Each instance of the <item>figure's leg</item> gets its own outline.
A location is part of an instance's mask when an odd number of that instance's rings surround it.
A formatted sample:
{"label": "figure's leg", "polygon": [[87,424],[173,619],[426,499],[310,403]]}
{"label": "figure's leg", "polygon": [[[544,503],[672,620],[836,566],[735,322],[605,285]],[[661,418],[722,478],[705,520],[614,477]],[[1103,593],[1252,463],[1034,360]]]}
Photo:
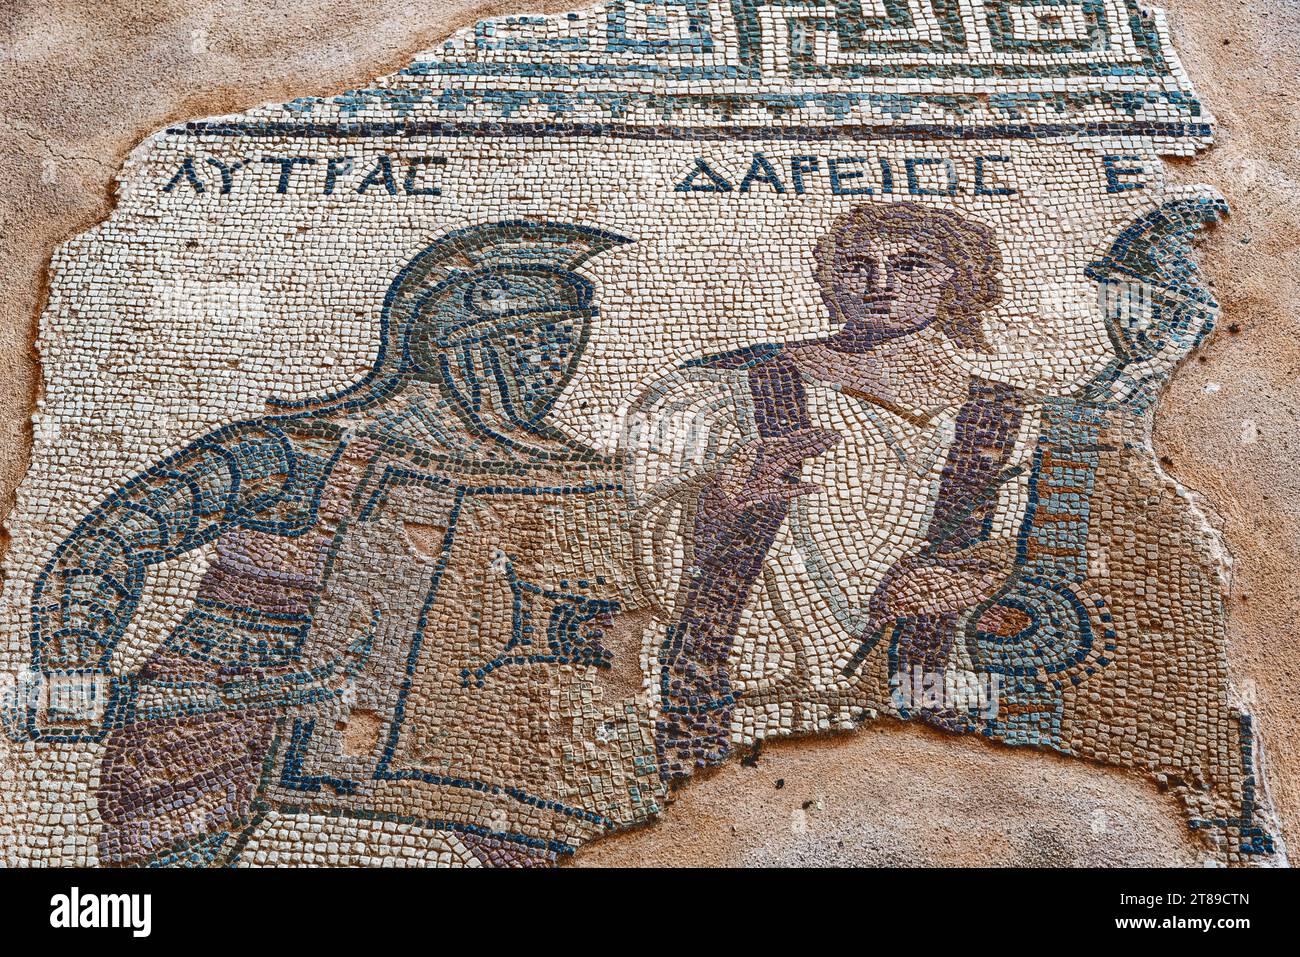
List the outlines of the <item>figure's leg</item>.
{"label": "figure's leg", "polygon": [[925,674],[941,674],[948,662],[955,633],[956,616],[952,615],[922,615],[902,620],[895,632],[897,638],[896,653],[896,672],[911,673],[918,668]]}
{"label": "figure's leg", "polygon": [[665,779],[687,776],[694,770],[723,760],[729,752],[731,719],[734,709],[734,697],[727,668],[731,644],[730,637],[725,631],[721,637],[709,634],[706,622],[688,620],[672,630],[661,652],[661,708],[656,724],[656,736],[660,757],[660,773]]}
{"label": "figure's leg", "polygon": [[482,865],[487,867],[508,868],[534,868],[555,866],[558,856],[556,852],[544,847],[535,846],[494,836],[460,832],[457,837]]}
{"label": "figure's leg", "polygon": [[727,667],[742,615],[786,512],[786,502],[760,503],[737,512],[719,503],[719,492],[705,490],[697,507],[693,533],[694,567],[688,571],[686,597],[677,622],[669,630],[659,656],[661,711],[656,730],[661,775],[665,780],[687,776],[695,770],[724,760],[730,752],[730,733],[736,698]]}
{"label": "figure's leg", "polygon": [[[217,856],[226,837],[246,824],[251,813],[266,754],[273,736],[276,715],[268,709],[217,711],[131,721],[109,734],[97,800],[103,825],[99,840],[100,864],[115,866],[136,866],[155,863],[183,866],[208,864]],[[169,680],[198,678],[191,669],[166,672]],[[145,672],[156,679],[158,670]]]}
{"label": "figure's leg", "polygon": [[947,670],[957,629],[957,615],[945,614],[917,616],[899,620],[893,631],[894,644],[891,650],[891,669],[894,698],[905,717],[916,718],[949,730],[960,731],[969,730],[968,721],[948,699]]}

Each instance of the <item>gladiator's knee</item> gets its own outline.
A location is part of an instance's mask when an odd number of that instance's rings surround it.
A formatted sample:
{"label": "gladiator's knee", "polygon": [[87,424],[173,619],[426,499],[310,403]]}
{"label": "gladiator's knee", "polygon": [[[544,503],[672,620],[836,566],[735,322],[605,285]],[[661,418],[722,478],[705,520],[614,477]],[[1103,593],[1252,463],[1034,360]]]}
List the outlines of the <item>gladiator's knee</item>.
{"label": "gladiator's knee", "polygon": [[173,849],[197,844],[244,824],[250,815],[275,721],[273,714],[265,710],[219,712],[144,721],[126,726],[108,738],[97,802],[104,825],[99,838],[100,863],[105,865],[128,866],[144,864]]}

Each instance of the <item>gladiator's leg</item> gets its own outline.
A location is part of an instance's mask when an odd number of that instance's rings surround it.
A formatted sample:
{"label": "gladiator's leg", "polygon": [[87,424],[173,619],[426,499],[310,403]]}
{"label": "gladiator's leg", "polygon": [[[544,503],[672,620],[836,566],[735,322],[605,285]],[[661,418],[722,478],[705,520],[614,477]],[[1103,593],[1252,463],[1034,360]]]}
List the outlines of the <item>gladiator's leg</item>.
{"label": "gladiator's leg", "polygon": [[916,668],[927,674],[941,675],[949,659],[955,632],[955,615],[921,615],[901,620],[897,629],[896,672],[911,675]]}
{"label": "gladiator's leg", "polygon": [[[98,842],[101,865],[134,866],[150,863],[190,865],[207,863],[226,834],[248,823],[267,751],[273,736],[276,715],[269,709],[246,709],[144,719],[115,730],[108,738],[97,802],[104,825]],[[166,678],[196,680],[192,662],[188,668],[167,671]]]}
{"label": "gladiator's leg", "polygon": [[955,614],[940,615],[921,615],[899,620],[895,628],[896,643],[893,652],[893,681],[896,686],[896,699],[903,703],[908,714],[933,724],[953,730],[965,730],[957,710],[945,697],[945,678],[957,626]]}
{"label": "gladiator's leg", "polygon": [[728,665],[740,619],[786,511],[785,502],[762,503],[737,511],[724,504],[716,490],[707,490],[701,495],[694,528],[694,567],[688,580],[687,595],[679,620],[671,627],[660,653],[661,711],[656,730],[661,778],[680,778],[699,768],[723,761],[730,752],[730,728],[737,696],[732,687]]}
{"label": "gladiator's leg", "polygon": [[554,867],[559,856],[552,850],[509,840],[495,836],[470,833],[459,833],[458,838],[483,866],[498,868],[541,868]]}
{"label": "gladiator's leg", "polygon": [[[657,741],[660,753],[661,776],[670,778],[688,775],[693,769],[722,761],[729,752],[730,726],[734,701],[727,665],[731,642],[725,631],[721,639],[696,622],[687,622],[669,638],[661,655],[662,681],[661,714],[657,722]],[[699,628],[703,635],[692,634],[692,624]]]}

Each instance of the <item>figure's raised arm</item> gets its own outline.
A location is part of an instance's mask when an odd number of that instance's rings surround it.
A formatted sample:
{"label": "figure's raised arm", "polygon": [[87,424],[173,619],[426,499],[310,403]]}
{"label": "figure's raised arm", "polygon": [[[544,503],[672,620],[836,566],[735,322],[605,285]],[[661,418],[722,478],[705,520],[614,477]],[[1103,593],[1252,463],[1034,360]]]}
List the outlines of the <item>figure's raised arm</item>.
{"label": "figure's raised arm", "polygon": [[165,458],[121,486],[84,517],[56,549],[39,576],[32,592],[32,662],[38,672],[106,672],[113,649],[136,611],[147,568],[205,544],[232,527],[273,524],[292,535],[294,518],[282,507],[304,485],[299,460],[289,436],[271,420],[251,420],[222,427]]}

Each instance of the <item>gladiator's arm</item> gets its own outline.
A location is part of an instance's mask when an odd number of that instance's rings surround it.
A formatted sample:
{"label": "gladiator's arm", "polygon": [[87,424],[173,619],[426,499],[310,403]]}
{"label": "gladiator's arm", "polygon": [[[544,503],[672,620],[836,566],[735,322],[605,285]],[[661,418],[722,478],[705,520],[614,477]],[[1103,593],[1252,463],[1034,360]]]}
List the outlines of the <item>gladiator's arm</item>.
{"label": "gladiator's arm", "polygon": [[1013,540],[995,533],[994,522],[1004,489],[1023,474],[1013,462],[1024,417],[1023,399],[1015,389],[999,384],[975,381],[957,416],[953,443],[942,471],[939,492],[921,551],[900,561],[889,571],[873,599],[873,617],[880,626],[893,619],[921,614],[951,614],[979,604],[1000,587],[1012,573],[1014,561]]}
{"label": "gladiator's arm", "polygon": [[954,439],[942,471],[938,495],[920,552],[903,557],[886,574],[871,599],[869,622],[863,633],[861,646],[844,671],[847,675],[857,669],[888,627],[904,619],[947,621],[993,597],[1006,583],[1015,570],[1015,538],[994,528],[1004,490],[1023,477],[1023,470],[1014,464],[1018,439],[1025,416],[1023,395],[1009,386],[975,380],[957,416]]}
{"label": "gladiator's arm", "polygon": [[275,526],[287,534],[282,506],[301,483],[299,460],[287,435],[272,424],[257,420],[237,423],[218,429],[131,479],[89,513],[55,551],[37,579],[32,596],[32,661],[38,673],[107,673],[113,649],[135,614],[148,567],[197,548],[234,527]]}
{"label": "gladiator's arm", "polygon": [[1022,394],[1008,385],[972,381],[967,400],[958,412],[954,439],[942,472],[939,493],[926,535],[925,551],[936,558],[969,554],[997,538],[991,530],[1004,487],[1021,474],[1012,464],[1025,415]]}

